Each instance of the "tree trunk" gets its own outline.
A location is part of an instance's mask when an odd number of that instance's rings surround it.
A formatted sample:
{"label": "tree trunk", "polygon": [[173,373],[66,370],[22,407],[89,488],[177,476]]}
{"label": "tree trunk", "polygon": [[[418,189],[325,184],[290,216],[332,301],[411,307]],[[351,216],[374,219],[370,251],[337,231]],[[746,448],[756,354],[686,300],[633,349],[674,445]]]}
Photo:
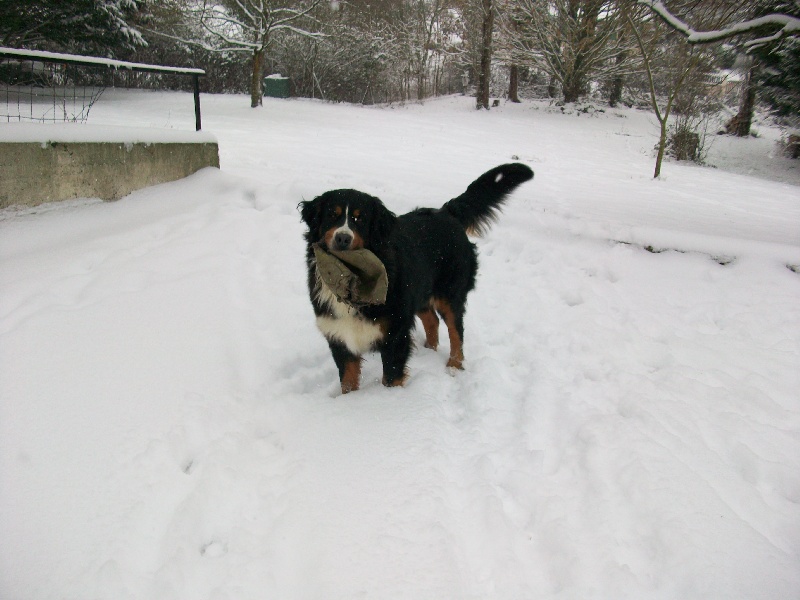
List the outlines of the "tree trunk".
{"label": "tree trunk", "polygon": [[613,108],[617,106],[621,100],[622,96],[622,92],[624,84],[624,78],[620,75],[618,75],[613,78],[610,91],[609,98],[609,106]]}
{"label": "tree trunk", "polygon": [[660,121],[660,135],[656,160],[653,178],[659,178],[667,141],[667,118]]}
{"label": "tree trunk", "polygon": [[416,80],[417,92],[417,100],[422,101],[426,96],[427,92],[426,88],[427,80],[427,54],[428,50],[424,45],[419,52],[420,53],[413,62],[414,76]]}
{"label": "tree trunk", "polygon": [[555,76],[551,75],[548,85],[547,92],[549,98],[556,98],[557,92],[557,80]]}
{"label": "tree trunk", "polygon": [[518,96],[519,74],[519,69],[518,65],[511,65],[510,69],[509,80],[509,89],[508,96],[510,101],[516,103],[521,103]]}
{"label": "tree trunk", "polygon": [[569,103],[576,102],[580,97],[583,92],[584,86],[582,82],[578,76],[574,74],[571,74],[568,79],[564,81],[562,88],[563,94],[563,99],[565,103]]}
{"label": "tree trunk", "polygon": [[[617,74],[612,79],[609,97],[609,107],[615,107],[621,101],[624,84],[624,78],[622,74]],[[623,51],[616,56],[616,64],[619,68],[625,60],[626,55]]]}
{"label": "tree trunk", "polygon": [[489,106],[491,70],[492,35],[493,31],[494,9],[493,11],[492,0],[482,0],[483,17],[482,28],[481,51],[480,67],[476,103],[476,109],[484,108],[488,110]]}
{"label": "tree trunk", "polygon": [[254,108],[263,105],[263,91],[262,86],[265,64],[265,51],[263,49],[254,50],[253,55],[252,77],[250,89],[251,95],[251,107]]}
{"label": "tree trunk", "polygon": [[752,62],[747,72],[743,83],[742,96],[739,107],[739,111],[735,118],[736,126],[734,133],[739,137],[748,137],[750,133],[755,102],[756,92],[755,80],[754,76],[756,67],[755,62]]}

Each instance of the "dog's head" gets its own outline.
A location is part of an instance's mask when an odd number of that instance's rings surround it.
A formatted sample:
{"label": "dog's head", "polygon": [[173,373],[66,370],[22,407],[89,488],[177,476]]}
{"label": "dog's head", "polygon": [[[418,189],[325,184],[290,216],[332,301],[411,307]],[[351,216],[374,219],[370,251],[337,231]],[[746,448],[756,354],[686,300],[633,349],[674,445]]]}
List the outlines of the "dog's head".
{"label": "dog's head", "polygon": [[394,225],[396,216],[384,206],[379,199],[359,191],[347,189],[327,191],[313,200],[300,203],[301,217],[308,227],[305,239],[311,243],[322,242],[330,250],[341,251],[365,248],[370,249],[380,245],[385,241]]}

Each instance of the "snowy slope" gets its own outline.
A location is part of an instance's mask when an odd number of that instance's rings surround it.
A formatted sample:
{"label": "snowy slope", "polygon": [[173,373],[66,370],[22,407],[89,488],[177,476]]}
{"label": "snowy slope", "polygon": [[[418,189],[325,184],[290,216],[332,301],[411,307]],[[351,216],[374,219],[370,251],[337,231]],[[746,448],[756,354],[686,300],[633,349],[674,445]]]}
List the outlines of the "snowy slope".
{"label": "snowy slope", "polygon": [[[308,101],[269,101],[254,111],[243,96],[203,96],[203,123],[220,142],[222,171],[207,169],[186,180],[143,190],[111,205],[90,201],[0,213],[0,599],[514,598],[790,599],[800,593],[800,276],[786,265],[800,265],[800,181],[795,164],[775,154],[766,127],[761,139],[720,141],[711,153],[717,169],[668,163],[661,181],[651,181],[655,127],[647,113],[625,110],[578,116],[531,103],[478,113],[465,97],[403,107],[367,108]],[[379,196],[397,212],[448,200],[486,169],[516,157],[532,166],[537,177],[515,193],[500,221],[479,244],[481,273],[466,316],[466,372],[446,374],[446,341],[437,353],[420,347],[411,360],[411,379],[404,389],[383,389],[377,356],[365,362],[363,390],[339,397],[336,371],[307,301],[298,202],[334,187],[355,187]],[[106,93],[92,111],[89,123],[191,129],[193,111],[189,94]]]}

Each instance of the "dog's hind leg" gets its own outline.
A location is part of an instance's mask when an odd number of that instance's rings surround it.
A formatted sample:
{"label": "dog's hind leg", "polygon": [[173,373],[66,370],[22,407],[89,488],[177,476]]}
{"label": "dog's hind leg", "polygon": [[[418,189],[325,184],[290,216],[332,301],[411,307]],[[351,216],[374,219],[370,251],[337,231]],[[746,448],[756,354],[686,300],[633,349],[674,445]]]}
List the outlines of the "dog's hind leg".
{"label": "dog's hind leg", "polygon": [[434,309],[431,307],[416,313],[422,322],[426,337],[425,347],[435,350],[438,348],[439,340],[439,335],[438,331],[439,323],[439,319]]}
{"label": "dog's hind leg", "polygon": [[447,327],[450,343],[450,356],[446,367],[463,370],[464,355],[463,352],[463,326],[464,302],[453,305],[450,301],[443,299],[435,299],[435,305],[436,309],[444,320]]}

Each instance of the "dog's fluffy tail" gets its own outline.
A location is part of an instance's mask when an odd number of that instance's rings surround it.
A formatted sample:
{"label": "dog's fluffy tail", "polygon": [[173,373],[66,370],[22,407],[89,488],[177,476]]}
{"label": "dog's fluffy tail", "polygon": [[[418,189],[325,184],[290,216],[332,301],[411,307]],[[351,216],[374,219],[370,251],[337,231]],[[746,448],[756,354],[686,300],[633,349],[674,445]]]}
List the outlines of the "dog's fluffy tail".
{"label": "dog's fluffy tail", "polygon": [[486,232],[493,222],[497,220],[503,203],[508,195],[519,185],[533,178],[533,171],[528,167],[520,163],[512,163],[499,166],[487,172],[471,183],[463,194],[443,204],[442,211],[447,212],[462,224],[466,231],[475,235],[481,235]]}

